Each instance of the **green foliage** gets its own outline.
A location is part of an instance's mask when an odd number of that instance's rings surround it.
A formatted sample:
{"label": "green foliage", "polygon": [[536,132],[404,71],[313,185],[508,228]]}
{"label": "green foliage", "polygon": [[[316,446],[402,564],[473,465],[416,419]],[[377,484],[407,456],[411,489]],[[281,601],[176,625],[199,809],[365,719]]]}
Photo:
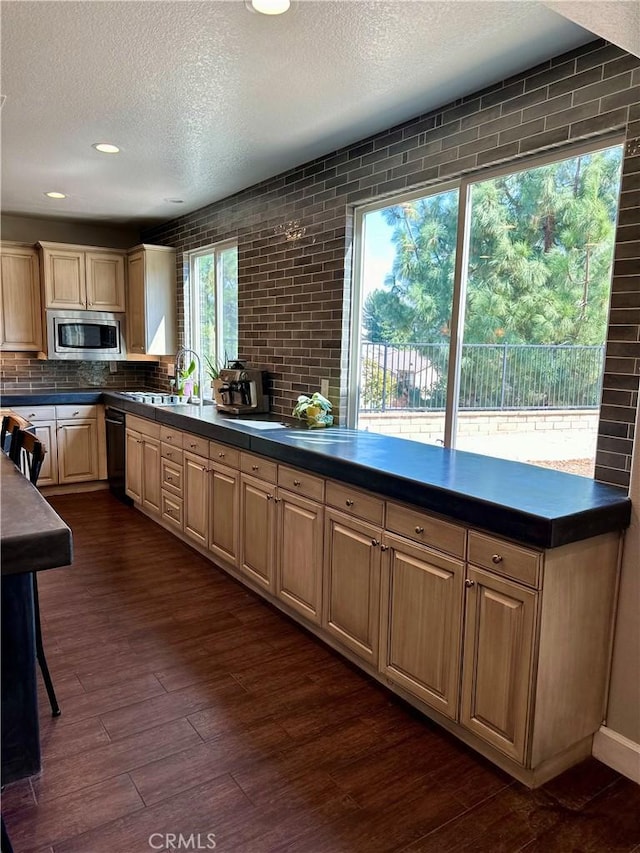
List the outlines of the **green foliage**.
{"label": "green foliage", "polygon": [[[471,193],[471,221],[464,339],[466,343],[601,344],[605,337],[621,159],[620,146],[474,184]],[[381,214],[392,228],[396,257],[384,287],[371,293],[364,302],[363,319],[366,340],[402,344],[447,341],[451,316],[458,208],[457,189],[387,208]]]}
{"label": "green foliage", "polygon": [[370,359],[364,359],[361,368],[361,402],[364,408],[374,410],[382,408],[384,401],[388,405],[390,401],[394,400],[396,392],[395,385],[390,372],[385,372],[380,365]]}

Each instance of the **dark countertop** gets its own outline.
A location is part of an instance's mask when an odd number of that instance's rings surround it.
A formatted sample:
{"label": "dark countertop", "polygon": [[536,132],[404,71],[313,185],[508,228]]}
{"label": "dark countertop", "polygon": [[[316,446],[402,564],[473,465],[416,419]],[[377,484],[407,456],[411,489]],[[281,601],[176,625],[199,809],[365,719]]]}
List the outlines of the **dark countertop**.
{"label": "dark countertop", "polygon": [[1,533],[0,538],[2,562],[2,576],[20,574],[68,565],[72,562],[72,536],[69,528],[31,483],[4,454],[0,454],[1,505],[0,514]]}
{"label": "dark countertop", "polygon": [[[555,547],[628,526],[631,513],[631,503],[624,490],[587,478],[530,465],[378,434],[335,427],[314,431],[305,428],[283,427],[278,416],[265,415],[248,418],[236,418],[219,414],[214,406],[191,406],[161,407],[137,403],[106,390],[100,400],[130,413],[266,456],[278,461],[375,492],[534,546]],[[51,404],[62,401],[52,395],[29,396],[17,400],[12,396],[3,397],[3,405]]]}

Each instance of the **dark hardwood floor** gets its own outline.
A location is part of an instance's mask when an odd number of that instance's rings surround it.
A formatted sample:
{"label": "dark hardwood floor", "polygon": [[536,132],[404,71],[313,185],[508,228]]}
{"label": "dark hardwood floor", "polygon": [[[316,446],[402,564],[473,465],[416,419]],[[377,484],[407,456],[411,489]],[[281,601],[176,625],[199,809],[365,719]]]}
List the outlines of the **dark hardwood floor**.
{"label": "dark hardwood floor", "polygon": [[[41,694],[42,774],[6,788],[1,806],[16,853],[143,853],[165,849],[216,849],[219,853],[285,851],[300,853],[444,853],[448,851],[554,853],[640,850],[640,788],[592,758],[532,793],[416,713],[297,626],[145,517],[102,492],[51,498],[51,503],[74,530],[74,567],[42,573],[39,581],[45,646],[63,716],[52,720],[43,690]],[[166,835],[193,836],[186,848]]]}

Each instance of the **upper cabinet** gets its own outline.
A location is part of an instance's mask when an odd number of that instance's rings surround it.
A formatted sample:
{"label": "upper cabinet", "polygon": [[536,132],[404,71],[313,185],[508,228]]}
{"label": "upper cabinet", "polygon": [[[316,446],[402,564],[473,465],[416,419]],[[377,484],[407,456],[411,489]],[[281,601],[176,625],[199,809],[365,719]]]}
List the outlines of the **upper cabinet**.
{"label": "upper cabinet", "polygon": [[40,242],[39,246],[41,254],[41,271],[45,308],[118,312],[125,312],[125,252],[115,250]]}
{"label": "upper cabinet", "polygon": [[176,251],[170,247],[141,245],[129,250],[128,257],[127,327],[127,348],[129,355],[170,355],[176,352]]}
{"label": "upper cabinet", "polygon": [[4,243],[1,245],[0,266],[0,348],[5,351],[41,351],[43,347],[42,337],[40,289],[37,253],[34,248],[18,244]]}

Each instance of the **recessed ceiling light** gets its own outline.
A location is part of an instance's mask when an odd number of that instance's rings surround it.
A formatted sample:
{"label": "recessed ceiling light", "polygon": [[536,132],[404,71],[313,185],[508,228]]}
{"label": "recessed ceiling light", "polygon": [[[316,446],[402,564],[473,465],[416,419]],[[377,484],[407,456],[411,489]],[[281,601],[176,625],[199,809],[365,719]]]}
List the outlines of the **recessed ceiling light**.
{"label": "recessed ceiling light", "polygon": [[291,4],[290,0],[250,0],[249,6],[252,10],[265,15],[279,15],[288,11]]}
{"label": "recessed ceiling light", "polygon": [[50,191],[45,193],[46,196],[52,199],[64,199],[68,196],[66,194],[56,191]]}
{"label": "recessed ceiling light", "polygon": [[180,204],[184,203],[184,200],[177,198],[164,198],[164,201],[168,203],[176,204]]}
{"label": "recessed ceiling light", "polygon": [[120,149],[115,145],[108,143],[95,143],[91,146],[101,153],[114,154],[119,153]]}

